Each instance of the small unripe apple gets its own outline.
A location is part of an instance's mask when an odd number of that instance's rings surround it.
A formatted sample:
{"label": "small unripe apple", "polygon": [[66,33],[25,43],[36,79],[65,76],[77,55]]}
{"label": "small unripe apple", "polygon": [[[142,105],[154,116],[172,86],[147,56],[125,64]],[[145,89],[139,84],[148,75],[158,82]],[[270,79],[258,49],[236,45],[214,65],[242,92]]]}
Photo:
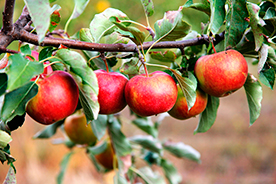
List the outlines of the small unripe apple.
{"label": "small unripe apple", "polygon": [[125,86],[128,81],[128,80],[125,76],[120,73],[114,72],[107,72],[104,70],[96,70],[95,72],[98,82],[99,88],[98,101],[100,105],[100,109],[99,114],[112,114],[117,113],[124,109],[127,104],[126,103],[124,93]]}
{"label": "small unripe apple", "polygon": [[77,113],[71,115],[66,118],[64,122],[64,129],[67,135],[70,139],[72,141],[77,144],[82,144],[93,145],[95,144],[97,139],[93,132],[90,124],[87,124],[87,120],[85,114],[81,112],[77,112]]}
{"label": "small unripe apple", "polygon": [[111,141],[109,140],[107,140],[107,148],[101,153],[97,155],[95,155],[95,157],[97,161],[98,162],[105,168],[110,170],[113,169],[114,155],[115,153],[111,144]]}
{"label": "small unripe apple", "polygon": [[189,111],[187,101],[181,89],[178,84],[178,95],[177,100],[173,108],[169,111],[168,112],[171,116],[177,119],[183,120],[186,119],[193,117],[199,114],[205,110],[207,104],[208,96],[206,93],[199,89],[196,90],[196,100],[194,105]]}
{"label": "small unripe apple", "polygon": [[207,93],[212,96],[221,97],[226,96],[237,90],[243,86],[246,80],[248,73],[248,67],[247,62],[241,53],[235,50],[228,50],[217,53],[200,57],[197,61],[194,68],[195,74],[198,79],[200,88],[204,90]]}
{"label": "small unripe apple", "polygon": [[78,102],[79,92],[78,87],[72,76],[68,73],[64,71],[55,71],[50,74],[45,76],[44,76],[38,80],[37,84],[39,88],[36,96],[29,101],[26,107],[26,111],[28,115],[41,124],[48,125],[63,119],[72,114],[75,110],[77,106]]}
{"label": "small unripe apple", "polygon": [[177,86],[174,80],[171,76],[164,72],[160,71],[156,71],[146,76],[146,74],[141,74],[134,77],[130,79],[126,85],[125,90],[125,95],[127,103],[132,110],[137,114],[143,117],[147,116],[156,115],[160,113],[166,112],[170,110],[174,105],[176,101],[177,97]]}

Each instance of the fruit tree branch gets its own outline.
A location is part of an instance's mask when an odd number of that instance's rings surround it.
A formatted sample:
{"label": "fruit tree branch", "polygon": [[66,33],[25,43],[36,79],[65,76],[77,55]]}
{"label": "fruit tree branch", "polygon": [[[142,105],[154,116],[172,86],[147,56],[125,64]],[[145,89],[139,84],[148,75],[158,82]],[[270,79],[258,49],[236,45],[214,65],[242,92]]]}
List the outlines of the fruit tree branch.
{"label": "fruit tree branch", "polygon": [[[29,33],[30,29],[26,30],[27,26],[31,21],[31,18],[26,7],[24,8],[21,15],[17,21],[12,25],[13,29],[7,32],[3,31],[3,28],[1,29],[0,34],[0,48],[6,48],[13,40],[18,40],[36,45],[45,46],[49,46],[58,47],[63,45],[69,48],[76,49],[92,51],[107,52],[137,52],[137,48],[136,44],[110,44],[94,43],[67,39],[51,37],[45,37],[44,41],[39,44],[38,41],[38,36],[34,33]],[[192,39],[179,41],[162,41],[155,44],[152,42],[146,42],[141,46],[138,47],[139,48],[143,47],[144,50],[148,49],[154,44],[152,49],[161,48],[177,48],[182,49],[188,46],[207,44],[211,41],[210,40],[207,35],[201,35],[203,36]],[[224,38],[224,33],[215,36],[212,41],[216,42]],[[1,53],[5,52],[5,49],[1,49],[0,52]],[[7,12],[12,12],[11,10],[9,11]],[[11,6],[8,7],[12,8]]]}
{"label": "fruit tree branch", "polygon": [[[11,43],[15,40],[19,40],[18,37],[19,39],[20,32],[24,27],[27,23],[31,21],[31,18],[26,7],[25,6],[22,12],[22,13],[18,19],[13,25],[13,29],[7,32],[4,31],[4,25],[3,27],[0,31],[0,47],[5,48]],[[4,52],[2,51],[0,51],[0,54]]]}
{"label": "fruit tree branch", "polygon": [[5,5],[4,12],[2,13],[3,15],[3,24],[2,31],[6,33],[11,32],[13,28],[13,16],[14,10],[15,0],[6,0]]}

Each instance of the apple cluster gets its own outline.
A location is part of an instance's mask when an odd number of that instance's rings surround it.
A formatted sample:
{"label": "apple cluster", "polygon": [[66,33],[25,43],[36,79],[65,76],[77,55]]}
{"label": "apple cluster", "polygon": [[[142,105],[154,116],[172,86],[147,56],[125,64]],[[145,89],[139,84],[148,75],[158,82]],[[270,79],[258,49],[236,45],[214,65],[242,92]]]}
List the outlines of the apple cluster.
{"label": "apple cluster", "polygon": [[[117,72],[108,72],[104,70],[96,70],[95,73],[98,81],[99,89],[98,101],[100,106],[99,114],[114,114],[120,112],[128,105],[133,112],[142,117],[156,115],[167,111],[171,116],[177,119],[187,119],[195,116],[203,112],[207,104],[208,95],[219,97],[223,97],[229,95],[243,86],[246,80],[248,73],[248,67],[245,58],[238,51],[232,50],[228,50],[200,57],[197,61],[194,68],[194,72],[199,84],[196,93],[196,100],[194,105],[189,111],[186,99],[181,89],[172,77],[168,74],[162,71],[156,71],[147,75],[143,74],[137,75],[128,80],[128,78],[122,74]],[[33,119],[43,124],[48,125],[65,118],[73,113],[77,107],[79,94],[78,86],[70,74],[64,71],[54,71],[48,67],[40,77],[37,83],[39,87],[38,94],[27,103],[26,111]],[[51,99],[45,98],[50,96]]]}

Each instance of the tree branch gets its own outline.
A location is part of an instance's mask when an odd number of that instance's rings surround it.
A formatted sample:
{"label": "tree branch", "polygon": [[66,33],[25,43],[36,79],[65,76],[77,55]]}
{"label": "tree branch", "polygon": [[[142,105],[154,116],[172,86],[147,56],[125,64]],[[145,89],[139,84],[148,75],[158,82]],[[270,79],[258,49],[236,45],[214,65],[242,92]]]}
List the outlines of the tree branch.
{"label": "tree branch", "polygon": [[[40,46],[51,46],[58,47],[61,45],[63,45],[69,48],[84,50],[92,51],[107,52],[137,52],[136,45],[132,44],[109,44],[93,43],[81,41],[64,39],[58,38],[45,37],[44,41],[40,44]],[[209,43],[209,40],[206,34],[201,37],[187,40],[177,41],[167,41],[156,43],[152,48],[152,49],[161,48],[183,48],[188,46],[199,45]],[[30,33],[25,30],[21,30],[20,34],[18,39],[24,42],[27,42],[35,45],[39,45],[37,35]],[[150,48],[150,46],[155,42],[145,42],[142,46],[145,50]],[[224,33],[217,36],[220,37],[224,37]]]}
{"label": "tree branch", "polygon": [[[27,28],[31,20],[31,18],[27,9],[25,6],[19,19],[15,22],[13,26],[13,30],[7,31],[9,32],[2,31],[4,28],[4,26],[0,32],[0,46],[1,48],[0,53],[9,52],[9,50],[5,49],[13,40],[18,40],[36,45],[45,46],[52,46],[58,48],[61,44],[69,48],[83,50],[105,52],[137,52],[137,46],[134,44],[106,44],[85,42],[83,41],[65,39],[52,37],[46,37],[42,43],[38,44],[38,37],[36,34],[28,32],[24,27]],[[202,36],[197,38],[187,40],[177,41],[165,41],[156,43],[152,42],[145,42],[142,46],[138,46],[138,48],[144,47],[142,48],[145,50],[149,49],[153,45],[152,49],[161,48],[178,48],[183,50],[185,47],[190,46],[197,45],[208,44],[210,41],[207,35]],[[224,37],[224,33],[222,33],[213,38],[213,41],[220,42]],[[7,10],[7,12],[13,12],[13,10]],[[14,7],[9,6],[10,9]],[[11,1],[14,3],[14,0]]]}
{"label": "tree branch", "polygon": [[[6,48],[12,42],[15,40],[18,40],[20,33],[20,32],[29,21],[31,21],[31,18],[29,14],[26,5],[23,9],[21,16],[18,19],[14,24],[12,30],[8,32],[3,31],[3,28],[1,29],[0,34],[0,47]],[[2,51],[0,51],[0,54],[4,52]]]}
{"label": "tree branch", "polygon": [[13,16],[14,10],[15,0],[6,0],[5,4],[5,8],[3,14],[3,26],[1,31],[2,31],[7,34],[7,33],[12,31],[13,27]]}

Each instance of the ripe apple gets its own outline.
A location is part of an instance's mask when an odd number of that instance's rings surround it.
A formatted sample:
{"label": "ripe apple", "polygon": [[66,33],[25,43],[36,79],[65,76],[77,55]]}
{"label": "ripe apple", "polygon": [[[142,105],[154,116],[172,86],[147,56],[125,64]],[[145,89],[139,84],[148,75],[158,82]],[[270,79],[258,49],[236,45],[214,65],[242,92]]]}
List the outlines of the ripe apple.
{"label": "ripe apple", "polygon": [[97,139],[93,132],[90,124],[87,124],[87,120],[85,114],[82,112],[78,112],[76,113],[71,115],[66,118],[64,122],[64,129],[67,135],[70,139],[72,141],[77,144],[84,144],[91,145],[93,146],[96,142]]}
{"label": "ripe apple", "polygon": [[195,74],[198,79],[200,87],[207,93],[212,96],[221,97],[226,96],[237,90],[243,86],[246,80],[248,73],[248,66],[246,61],[242,54],[237,51],[233,50],[228,50],[217,53],[200,57],[197,61],[194,68]]}
{"label": "ripe apple", "polygon": [[200,89],[197,89],[196,92],[196,100],[194,105],[189,111],[186,99],[179,85],[178,86],[178,95],[177,100],[173,108],[169,111],[168,112],[171,116],[177,119],[183,120],[186,119],[193,117],[199,114],[205,110],[207,103],[208,95]]}
{"label": "ripe apple", "polygon": [[125,90],[125,95],[127,103],[132,110],[137,114],[144,117],[154,115],[165,112],[171,109],[174,105],[176,101],[177,97],[177,86],[174,80],[171,76],[164,72],[160,71],[155,71],[147,76],[143,74],[138,75],[130,79],[126,85]]}
{"label": "ripe apple", "polygon": [[9,58],[10,54],[8,53],[0,60],[0,70],[6,68],[9,62],[8,56]]}
{"label": "ripe apple", "polygon": [[78,87],[72,76],[68,73],[64,71],[55,71],[50,74],[45,76],[44,76],[38,80],[37,84],[39,87],[37,95],[29,101],[26,107],[26,111],[28,115],[41,124],[48,125],[60,120],[61,120],[70,115],[74,112],[77,106],[78,102],[79,92]]}
{"label": "ripe apple", "polygon": [[112,146],[110,140],[107,140],[107,146],[106,150],[105,150],[101,153],[97,155],[95,155],[95,157],[97,161],[98,162],[105,168],[110,170],[113,169],[114,155],[115,154]]}
{"label": "ripe apple", "polygon": [[120,73],[114,72],[107,72],[104,70],[96,70],[95,72],[98,82],[99,88],[98,101],[100,105],[100,110],[99,114],[112,114],[117,113],[123,109],[124,109],[127,104],[126,103],[124,94],[124,90],[125,86],[128,81],[128,80],[125,76]]}

